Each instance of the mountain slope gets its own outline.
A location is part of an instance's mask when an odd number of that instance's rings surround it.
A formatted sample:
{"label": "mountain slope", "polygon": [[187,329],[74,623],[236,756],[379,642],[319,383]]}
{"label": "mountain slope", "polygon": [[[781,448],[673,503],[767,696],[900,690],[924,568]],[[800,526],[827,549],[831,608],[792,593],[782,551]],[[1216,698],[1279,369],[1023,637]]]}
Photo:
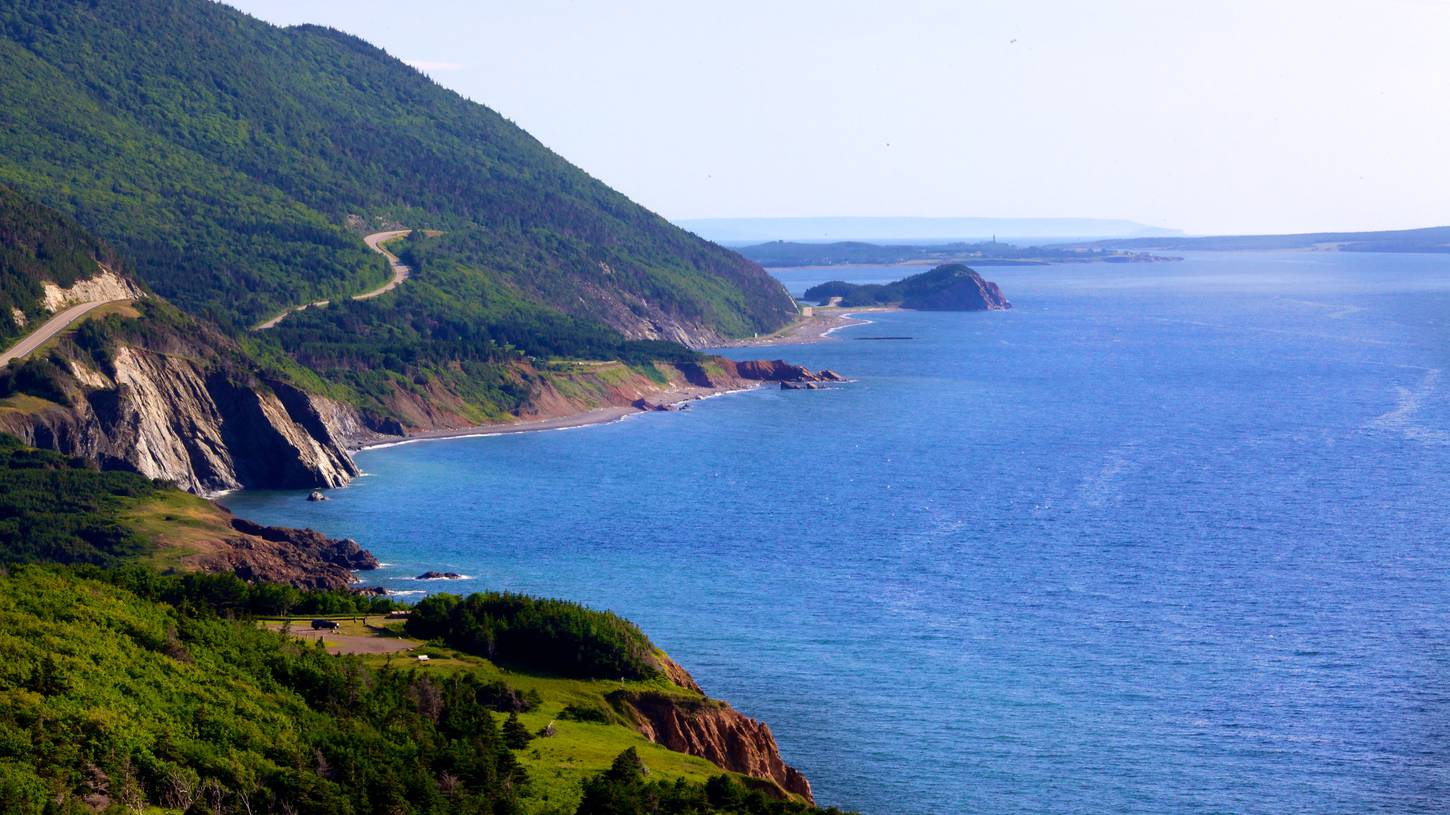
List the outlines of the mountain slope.
{"label": "mountain slope", "polygon": [[358,473],[343,445],[343,428],[359,421],[356,412],[294,386],[288,365],[262,364],[224,334],[147,292],[130,277],[127,265],[116,252],[68,218],[0,186],[0,305],[10,313],[0,316],[4,348],[74,302],[112,301],[31,352],[0,368],[0,428],[34,444],[91,460],[109,468],[130,470],[201,492],[248,486],[300,487],[341,485]]}
{"label": "mountain slope", "polygon": [[204,0],[138,0],[124,3],[69,0],[14,0],[0,10],[0,179],[68,213],[134,258],[138,275],[177,304],[232,326],[250,325],[290,305],[359,292],[385,279],[385,268],[346,227],[396,222],[463,233],[450,248],[470,273],[540,306],[587,319],[636,339],[663,337],[701,345],[722,337],[776,329],[795,313],[790,298],[760,267],[671,225],[569,164],[494,112],[441,88],[416,71],[356,38],[316,27],[277,28]]}

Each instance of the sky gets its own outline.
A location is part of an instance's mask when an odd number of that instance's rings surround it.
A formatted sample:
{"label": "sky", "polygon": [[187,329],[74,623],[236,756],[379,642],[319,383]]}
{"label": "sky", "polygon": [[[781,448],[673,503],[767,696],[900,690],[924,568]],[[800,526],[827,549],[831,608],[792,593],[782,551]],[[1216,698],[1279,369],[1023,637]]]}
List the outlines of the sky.
{"label": "sky", "polygon": [[319,23],[356,34],[426,72],[438,83],[497,110],[575,164],[667,218],[839,216],[1072,217],[1122,218],[1199,234],[1396,228],[1450,223],[1450,0],[881,0],[732,0],[728,2],[519,0],[233,0],[229,3],[274,24]]}

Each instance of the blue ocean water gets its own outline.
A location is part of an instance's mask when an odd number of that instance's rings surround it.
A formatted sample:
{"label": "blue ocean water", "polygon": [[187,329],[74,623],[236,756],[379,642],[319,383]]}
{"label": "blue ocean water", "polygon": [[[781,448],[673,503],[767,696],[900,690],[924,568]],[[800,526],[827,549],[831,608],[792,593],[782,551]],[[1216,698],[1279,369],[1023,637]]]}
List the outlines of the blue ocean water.
{"label": "blue ocean water", "polygon": [[[694,673],[706,690],[772,725],[786,759],[813,780],[820,801],[879,815],[930,813],[1286,813],[1445,812],[1450,801],[1450,454],[1450,255],[1198,254],[1180,263],[986,269],[1016,306],[1010,313],[886,313],[819,345],[733,351],[734,357],[776,356],[845,373],[858,381],[822,392],[759,390],[586,429],[402,445],[357,456],[369,475],[317,505],[295,493],[243,493],[227,501],[242,516],[355,537],[389,563],[379,581],[397,591],[507,589],[572,598],[630,616]],[[780,270],[793,292],[826,278],[893,279],[900,269]],[[406,580],[427,568],[460,571],[472,579],[445,585]]]}

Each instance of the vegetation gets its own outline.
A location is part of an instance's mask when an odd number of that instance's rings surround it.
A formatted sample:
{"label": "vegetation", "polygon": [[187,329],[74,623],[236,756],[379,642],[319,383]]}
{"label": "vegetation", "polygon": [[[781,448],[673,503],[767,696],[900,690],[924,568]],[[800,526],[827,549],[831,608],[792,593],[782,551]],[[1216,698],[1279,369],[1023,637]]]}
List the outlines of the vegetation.
{"label": "vegetation", "polygon": [[0,577],[0,809],[18,813],[87,811],[114,803],[129,810],[150,804],[177,811],[339,813],[512,812],[526,777],[501,738],[481,682],[467,673],[437,679],[387,668],[371,670],[356,659],[333,656],[243,622],[226,620],[202,608],[185,609],[149,601],[111,585],[67,574],[55,568],[30,566]]}
{"label": "vegetation", "polygon": [[505,665],[571,677],[584,678],[645,680],[661,676],[653,645],[636,625],[612,613],[593,610],[572,602],[507,593],[479,593],[465,598],[447,594],[432,595],[416,604],[405,628],[409,634],[423,639],[436,640]]}
{"label": "vegetation", "polygon": [[[839,305],[845,307],[902,306],[908,308],[984,308],[983,291],[989,288],[995,291],[995,285],[986,282],[973,270],[961,264],[944,264],[926,272],[910,276],[888,284],[854,284],[841,281],[830,281],[807,289],[803,294],[804,299],[825,303],[836,296],[841,298]],[[963,298],[964,287],[968,294]]]}
{"label": "vegetation", "polygon": [[235,327],[250,325],[291,305],[363,291],[385,280],[385,264],[351,232],[397,222],[464,233],[448,251],[483,276],[515,280],[538,302],[572,313],[581,290],[621,304],[638,296],[674,319],[697,318],[727,334],[774,330],[793,315],[789,297],[759,267],[667,223],[564,161],[497,113],[449,92],[381,50],[333,30],[309,26],[278,29],[225,6],[199,0],[146,0],[123,4],[60,0],[17,0],[0,9],[1,180],[71,215],[128,253],[142,279],[187,309]]}
{"label": "vegetation", "polygon": [[[230,574],[161,572],[148,566],[155,541],[189,519],[184,504],[205,502],[131,474],[101,472],[0,436],[0,518],[29,533],[5,534],[0,573],[0,812],[88,812],[109,806],[221,813],[263,812],[574,812],[585,793],[583,784],[623,749],[637,748],[660,774],[681,783],[635,785],[592,781],[596,796],[645,801],[659,812],[797,812],[802,806],[778,804],[723,779],[709,762],[652,745],[610,711],[612,693],[661,690],[648,639],[619,618],[568,603],[509,595],[427,600],[413,611],[429,630],[462,621],[472,643],[488,631],[515,669],[538,665],[529,674],[506,670],[478,656],[430,646],[432,660],[399,670],[391,654],[341,658],[258,626],[256,621],[332,615],[378,615],[401,607],[390,599],[340,591],[303,591],[283,585],[245,582]],[[707,794],[707,784],[736,790],[746,803],[720,809]],[[91,529],[117,530],[122,545],[93,545]],[[391,636],[402,635],[403,622],[389,621]],[[572,677],[608,673],[608,682]],[[342,620],[354,635],[368,628]],[[34,531],[48,519],[55,529]]]}
{"label": "vegetation", "polygon": [[52,562],[110,565],[145,553],[151,545],[118,519],[123,511],[156,493],[161,487],[136,474],[120,472],[100,472],[53,452],[31,449],[12,436],[0,434],[0,563]]}
{"label": "vegetation", "polygon": [[[0,185],[0,343],[6,343],[24,334],[30,324],[50,315],[41,306],[43,294],[42,282],[49,281],[64,288],[96,273],[98,262],[115,262],[109,251],[73,221]],[[26,325],[14,319],[18,313]]]}
{"label": "vegetation", "polygon": [[250,341],[252,349],[273,348],[270,356],[292,358],[324,379],[323,389],[378,414],[388,414],[387,396],[395,390],[426,392],[434,384],[483,411],[480,420],[516,411],[528,400],[537,384],[525,372],[555,358],[620,360],[632,365],[697,360],[700,355],[672,342],[630,340],[600,323],[539,303],[501,275],[486,274],[448,253],[420,250],[452,236],[407,242],[401,257],[415,270],[408,283],[389,296],[361,302],[346,302],[294,314],[277,327]]}
{"label": "vegetation", "polygon": [[[801,802],[780,800],[755,789],[748,789],[738,781],[726,775],[716,775],[703,784],[691,784],[682,779],[649,781],[647,767],[632,747],[617,756],[610,768],[585,782],[583,797],[576,815],[710,815],[714,813],[735,813],[739,815],[780,815],[823,811]],[[839,812],[833,808],[825,812]]]}

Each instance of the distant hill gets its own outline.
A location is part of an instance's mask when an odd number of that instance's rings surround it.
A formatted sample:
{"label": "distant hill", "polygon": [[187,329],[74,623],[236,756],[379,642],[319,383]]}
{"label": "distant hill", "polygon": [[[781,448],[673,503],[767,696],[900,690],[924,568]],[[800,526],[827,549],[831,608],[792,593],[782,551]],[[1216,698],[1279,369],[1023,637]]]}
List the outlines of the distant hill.
{"label": "distant hill", "polygon": [[732,245],[779,241],[819,242],[824,241],[909,241],[932,242],[972,241],[994,238],[1039,241],[1050,238],[1062,241],[1077,239],[1116,238],[1182,235],[1178,230],[1164,229],[1124,220],[1077,218],[933,218],[911,217],[802,217],[798,218],[720,218],[679,220],[679,225],[707,239]]}
{"label": "distant hill", "polygon": [[913,262],[961,262],[979,266],[1006,266],[1045,265],[1051,263],[1115,262],[1151,262],[1177,259],[1100,247],[1018,246],[998,241],[987,241],[971,243],[921,244],[901,243],[877,244],[855,241],[820,243],[776,241],[767,243],[736,247],[742,255],[767,267],[825,266],[847,264],[895,264]]}
{"label": "distant hill", "polygon": [[[278,28],[208,0],[9,0],[0,14],[0,181],[66,213],[129,256],[137,276],[182,307],[232,327],[246,327],[289,306],[360,292],[386,279],[386,267],[359,240],[359,233],[386,224],[438,228],[456,236],[452,254],[478,287],[501,289],[530,305],[586,319],[633,339],[665,338],[699,342],[774,330],[794,315],[785,290],[755,265],[668,223],[571,165],[495,112],[446,90],[409,66],[355,37],[319,27]],[[428,323],[430,306],[421,305],[417,322]]]}
{"label": "distant hill", "polygon": [[841,281],[831,281],[808,288],[803,294],[805,300],[848,307],[898,306],[909,309],[936,311],[958,311],[1005,310],[1011,307],[996,284],[985,280],[974,270],[962,264],[944,264],[927,271],[887,284],[854,284]]}
{"label": "distant hill", "polygon": [[1161,237],[1101,240],[1076,245],[1085,248],[1193,250],[1206,251],[1258,251],[1304,249],[1317,249],[1335,251],[1431,253],[1450,252],[1450,226],[1385,231],[1300,233],[1296,234],[1188,237]]}

